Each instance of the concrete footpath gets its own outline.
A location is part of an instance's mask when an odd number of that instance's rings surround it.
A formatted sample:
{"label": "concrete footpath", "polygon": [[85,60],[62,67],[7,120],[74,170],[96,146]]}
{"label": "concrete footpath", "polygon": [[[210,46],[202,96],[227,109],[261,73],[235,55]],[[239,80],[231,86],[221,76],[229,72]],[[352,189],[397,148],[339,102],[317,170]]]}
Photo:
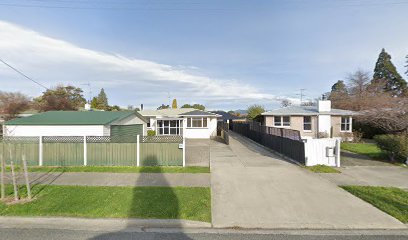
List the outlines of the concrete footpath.
{"label": "concrete footpath", "polygon": [[339,169],[342,173],[330,174],[318,174],[322,177],[329,180],[337,185],[354,185],[375,186],[396,187],[404,189],[408,189],[408,168],[401,167],[397,166],[353,166],[351,167],[343,167]]}
{"label": "concrete footpath", "polygon": [[333,183],[305,169],[287,162],[259,145],[246,138],[231,132],[229,146],[216,142],[212,142],[210,153],[211,161],[212,213],[212,222],[214,227],[222,228],[229,227],[256,228],[289,229],[406,229],[407,227],[399,221],[338,187]]}
{"label": "concrete footpath", "polygon": [[[205,187],[210,187],[210,174],[206,173],[129,173],[112,173],[80,172],[76,173],[72,172],[54,172],[50,173],[40,172],[29,173],[30,182],[33,184],[66,185],[89,186],[168,186]],[[18,177],[18,183],[24,184],[24,179],[22,173]],[[10,174],[7,177],[7,182],[11,183]]]}

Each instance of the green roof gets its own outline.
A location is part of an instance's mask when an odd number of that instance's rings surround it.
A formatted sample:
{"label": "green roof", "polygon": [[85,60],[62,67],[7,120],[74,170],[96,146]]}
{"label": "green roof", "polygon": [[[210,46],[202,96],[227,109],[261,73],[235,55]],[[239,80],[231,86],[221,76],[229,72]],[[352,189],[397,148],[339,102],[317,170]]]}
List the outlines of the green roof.
{"label": "green roof", "polygon": [[46,112],[37,114],[27,117],[19,118],[15,119],[5,122],[5,125],[107,125],[114,121],[122,119],[130,116],[135,113],[131,111],[50,111]]}

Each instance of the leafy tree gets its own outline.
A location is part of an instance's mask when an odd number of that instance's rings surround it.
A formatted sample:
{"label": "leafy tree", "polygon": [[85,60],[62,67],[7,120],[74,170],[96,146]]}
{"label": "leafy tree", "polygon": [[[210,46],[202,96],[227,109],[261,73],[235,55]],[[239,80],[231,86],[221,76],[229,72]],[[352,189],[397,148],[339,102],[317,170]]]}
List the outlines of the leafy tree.
{"label": "leafy tree", "polygon": [[175,99],[173,99],[172,103],[172,107],[173,109],[177,109],[177,100]]}
{"label": "leafy tree", "polygon": [[97,97],[93,97],[90,104],[91,104],[91,108],[96,109],[98,108],[98,101]]}
{"label": "leafy tree", "polygon": [[383,49],[382,49],[374,69],[374,73],[372,83],[375,83],[379,81],[385,81],[384,91],[391,92],[394,96],[398,96],[404,93],[407,87],[407,83],[401,76],[397,71],[396,68],[391,61],[391,56]]}
{"label": "leafy tree", "polygon": [[40,111],[63,110],[77,110],[81,107],[83,107],[86,102],[85,98],[83,97],[83,93],[82,89],[70,85],[66,86],[59,85],[55,88],[46,90],[43,95],[33,100],[37,103],[37,107]]}
{"label": "leafy tree", "polygon": [[255,104],[248,107],[247,112],[247,118],[250,120],[259,121],[261,116],[261,113],[265,112],[265,111],[264,107],[260,105]]}
{"label": "leafy tree", "polygon": [[21,93],[15,92],[4,92],[0,91],[0,113],[4,116],[4,120],[9,120],[14,118],[20,113],[26,110],[30,107],[30,102],[29,98],[25,95]]}
{"label": "leafy tree", "polygon": [[100,91],[100,92],[97,97],[97,103],[98,109],[107,110],[108,106],[109,108],[108,100],[107,96],[104,90],[104,89],[103,87]]}
{"label": "leafy tree", "polygon": [[205,110],[205,106],[201,104],[192,104],[194,105],[187,104],[183,104],[185,105],[181,106],[181,108],[193,108],[195,109],[204,111]]}
{"label": "leafy tree", "polygon": [[345,84],[343,80],[339,80],[332,86],[331,91],[331,92],[347,94],[348,92]]}
{"label": "leafy tree", "polygon": [[180,107],[182,108],[192,108],[192,105],[188,104],[185,104]]}
{"label": "leafy tree", "polygon": [[170,108],[169,105],[162,104],[162,105],[157,108],[157,110],[168,109]]}

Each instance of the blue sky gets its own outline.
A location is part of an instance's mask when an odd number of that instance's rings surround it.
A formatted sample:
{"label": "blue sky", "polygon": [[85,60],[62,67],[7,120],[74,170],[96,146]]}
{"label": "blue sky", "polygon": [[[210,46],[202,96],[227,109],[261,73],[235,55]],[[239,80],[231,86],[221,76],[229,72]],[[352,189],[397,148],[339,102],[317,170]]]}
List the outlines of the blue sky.
{"label": "blue sky", "polygon": [[[304,87],[307,98],[314,99],[324,92],[328,91],[333,83],[359,68],[371,72],[380,51],[383,47],[392,55],[394,63],[402,75],[406,71],[405,57],[408,53],[408,32],[405,27],[408,20],[408,0],[343,0],[309,1],[294,0],[280,1],[256,1],[142,0],[72,0],[35,0],[13,1],[1,0],[0,5],[0,57],[48,87],[68,83],[87,88],[84,84],[90,81],[94,95],[104,86],[111,104],[123,106],[144,104],[151,109],[168,101],[168,95],[182,103],[203,103],[210,109],[243,109],[252,104],[259,103],[269,109],[279,106],[279,99],[286,97],[295,99],[300,89]],[[4,91],[20,91],[31,96],[38,96],[44,90],[22,78],[4,66],[0,66],[0,82]]]}

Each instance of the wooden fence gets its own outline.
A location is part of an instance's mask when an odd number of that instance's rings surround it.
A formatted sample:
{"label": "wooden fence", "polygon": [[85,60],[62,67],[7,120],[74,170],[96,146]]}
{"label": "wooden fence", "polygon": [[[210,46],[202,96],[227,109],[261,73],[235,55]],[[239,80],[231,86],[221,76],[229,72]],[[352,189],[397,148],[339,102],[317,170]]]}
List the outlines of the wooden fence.
{"label": "wooden fence", "polygon": [[23,153],[26,157],[28,165],[33,166],[81,166],[85,165],[92,166],[184,166],[185,162],[184,157],[184,146],[182,136],[168,136],[138,137],[139,141],[119,139],[108,137],[98,137],[89,136],[85,137],[60,137],[12,138],[4,139],[0,143],[0,153],[9,165],[11,160],[18,162],[22,159]]}
{"label": "wooden fence", "polygon": [[305,145],[303,141],[301,141],[299,134],[293,133],[291,132],[286,135],[283,134],[279,136],[275,135],[275,131],[269,131],[268,129],[269,127],[262,126],[256,123],[249,123],[231,122],[230,126],[232,130],[261,144],[288,157],[302,164],[305,164]]}

